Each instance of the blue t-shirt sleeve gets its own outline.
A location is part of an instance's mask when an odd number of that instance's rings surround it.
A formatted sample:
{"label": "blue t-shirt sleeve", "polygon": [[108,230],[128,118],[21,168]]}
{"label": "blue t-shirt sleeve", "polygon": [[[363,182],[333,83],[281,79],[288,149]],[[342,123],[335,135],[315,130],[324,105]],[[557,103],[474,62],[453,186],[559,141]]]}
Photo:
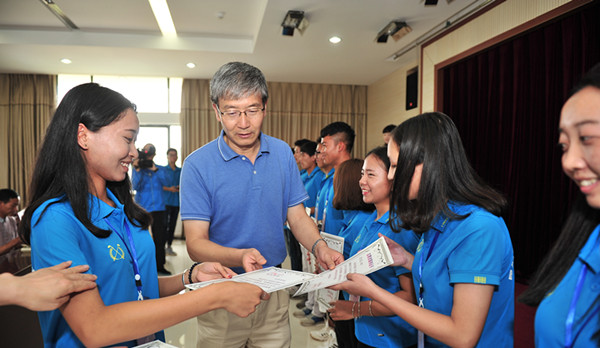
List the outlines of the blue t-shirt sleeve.
{"label": "blue t-shirt sleeve", "polygon": [[211,195],[204,180],[204,176],[202,175],[198,166],[198,157],[191,157],[185,162],[181,172],[180,189],[180,212],[182,220],[196,220],[211,221],[211,218],[213,209]]}
{"label": "blue t-shirt sleeve", "polygon": [[[38,221],[32,225],[31,237],[32,255],[32,267],[36,270],[47,267],[53,266],[62,262],[72,260],[72,266],[90,264],[85,255],[80,248],[78,236],[81,230],[79,223],[74,216],[63,210],[51,205],[46,211],[40,220],[38,219],[41,208],[35,211],[32,222]],[[90,265],[90,269],[85,273],[94,273]]]}
{"label": "blue t-shirt sleeve", "polygon": [[499,285],[502,271],[503,252],[505,244],[503,227],[498,223],[498,218],[490,214],[472,216],[466,219],[458,228],[465,237],[449,256],[448,263],[450,278],[450,283],[469,283],[480,284]]}

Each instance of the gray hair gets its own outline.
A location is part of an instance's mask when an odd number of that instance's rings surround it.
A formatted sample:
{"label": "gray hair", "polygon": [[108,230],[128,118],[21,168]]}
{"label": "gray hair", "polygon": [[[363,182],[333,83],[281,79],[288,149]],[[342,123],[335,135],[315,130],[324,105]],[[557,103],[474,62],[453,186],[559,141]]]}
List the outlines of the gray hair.
{"label": "gray hair", "polygon": [[231,62],[222,66],[214,75],[210,83],[210,97],[213,104],[218,104],[219,98],[236,100],[259,93],[261,94],[263,104],[267,103],[268,95],[267,83],[264,76],[258,68],[248,64],[240,62]]}

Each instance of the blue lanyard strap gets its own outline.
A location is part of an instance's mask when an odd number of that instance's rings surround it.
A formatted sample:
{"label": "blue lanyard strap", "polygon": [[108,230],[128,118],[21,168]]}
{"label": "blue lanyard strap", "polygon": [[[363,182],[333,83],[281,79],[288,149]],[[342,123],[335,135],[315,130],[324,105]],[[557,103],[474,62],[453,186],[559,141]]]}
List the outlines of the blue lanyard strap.
{"label": "blue lanyard strap", "polygon": [[587,272],[587,265],[584,263],[578,277],[575,290],[570,304],[565,324],[565,347],[568,348],[572,347],[573,343],[573,336],[572,334],[575,315],[575,311],[577,303],[581,293]]}
{"label": "blue lanyard strap", "polygon": [[[423,259],[423,253],[421,253],[419,261],[418,273],[419,275],[419,305],[420,307],[424,307],[423,300],[423,285],[422,281]],[[431,255],[434,249],[440,233],[441,232],[437,231],[433,239],[430,247],[427,254],[425,261],[427,261]]]}
{"label": "blue lanyard strap", "polygon": [[[138,300],[143,300],[142,289],[142,282],[140,273],[139,268],[138,260],[134,243],[132,234],[130,230],[129,225],[125,219],[124,224],[125,229],[129,242],[129,246],[128,248],[132,256],[133,265],[134,271],[134,279],[138,293]],[[121,238],[122,238],[116,231],[116,230],[108,221],[105,217],[106,224]]]}

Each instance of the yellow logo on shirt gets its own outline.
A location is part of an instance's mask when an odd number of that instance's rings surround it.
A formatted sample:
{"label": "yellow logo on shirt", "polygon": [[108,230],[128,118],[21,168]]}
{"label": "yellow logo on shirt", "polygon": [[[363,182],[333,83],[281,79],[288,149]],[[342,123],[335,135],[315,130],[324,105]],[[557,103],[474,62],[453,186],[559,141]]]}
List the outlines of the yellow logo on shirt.
{"label": "yellow logo on shirt", "polygon": [[108,246],[110,256],[114,262],[115,261],[120,259],[124,259],[124,252],[122,248],[121,249],[120,244],[117,244],[116,250],[113,246],[109,245]]}
{"label": "yellow logo on shirt", "polygon": [[487,282],[487,278],[483,276],[475,276],[474,279],[474,283],[482,284],[486,284]]}
{"label": "yellow logo on shirt", "polygon": [[422,237],[417,247],[417,250],[415,251],[420,252],[422,249],[424,244],[424,240]]}

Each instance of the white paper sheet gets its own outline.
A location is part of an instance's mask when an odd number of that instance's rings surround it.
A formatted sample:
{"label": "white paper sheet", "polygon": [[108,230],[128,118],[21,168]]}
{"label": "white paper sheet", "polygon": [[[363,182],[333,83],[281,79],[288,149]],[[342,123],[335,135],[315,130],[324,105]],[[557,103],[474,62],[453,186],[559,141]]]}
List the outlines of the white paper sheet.
{"label": "white paper sheet", "polygon": [[[347,280],[347,273],[353,273],[368,274],[376,271],[393,263],[392,257],[383,237],[377,240],[358,253],[342,263],[337,265],[335,269],[326,271],[319,274],[308,273],[273,267],[263,269],[234,276],[230,279],[221,279],[185,285],[188,289],[193,290],[212,284],[229,281],[243,282],[253,284],[258,286],[268,293],[288,288],[300,284],[302,284],[294,296],[300,295],[307,292],[326,288],[326,287],[338,284]],[[326,301],[331,298],[331,292],[330,294],[321,296]]]}
{"label": "white paper sheet", "polygon": [[212,284],[227,281],[243,282],[253,284],[258,286],[266,292],[269,293],[288,288],[304,282],[316,276],[317,275],[274,267],[268,268],[262,269],[234,276],[230,279],[220,279],[186,285],[188,289],[193,290]]}
{"label": "white paper sheet", "polygon": [[177,348],[177,347],[163,342],[158,340],[156,340],[151,342],[140,345],[133,347],[134,348]]}

